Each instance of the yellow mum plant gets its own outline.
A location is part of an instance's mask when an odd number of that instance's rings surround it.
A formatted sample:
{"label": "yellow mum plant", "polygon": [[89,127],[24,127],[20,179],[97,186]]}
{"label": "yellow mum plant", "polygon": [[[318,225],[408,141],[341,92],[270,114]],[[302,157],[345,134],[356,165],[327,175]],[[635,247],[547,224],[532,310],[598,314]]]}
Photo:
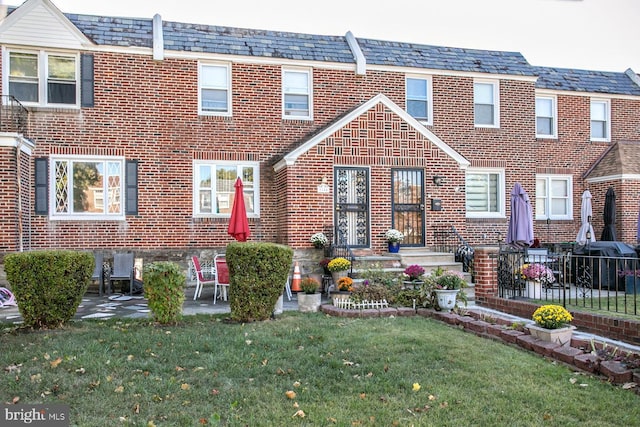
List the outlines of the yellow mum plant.
{"label": "yellow mum plant", "polygon": [[345,271],[349,269],[351,265],[351,262],[345,258],[341,257],[338,257],[333,259],[329,262],[327,266],[328,270],[332,272]]}
{"label": "yellow mum plant", "polygon": [[564,307],[557,305],[543,305],[534,312],[532,317],[535,323],[542,328],[551,329],[557,329],[565,326],[573,320],[572,316]]}

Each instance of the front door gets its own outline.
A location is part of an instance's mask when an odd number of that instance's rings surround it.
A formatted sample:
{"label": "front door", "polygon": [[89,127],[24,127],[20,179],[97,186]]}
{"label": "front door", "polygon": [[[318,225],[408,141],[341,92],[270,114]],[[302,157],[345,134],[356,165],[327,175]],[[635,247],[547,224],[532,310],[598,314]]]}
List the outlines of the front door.
{"label": "front door", "polygon": [[345,167],[338,167],[335,171],[335,203],[335,228],[338,233],[335,237],[336,243],[342,244],[346,243],[352,247],[366,247],[370,246],[369,225],[369,172],[367,168]]}
{"label": "front door", "polygon": [[417,169],[392,169],[392,215],[393,227],[404,233],[405,236],[402,245],[407,246],[424,246],[425,242],[424,236],[425,232],[424,224],[425,218],[423,175],[423,170]]}

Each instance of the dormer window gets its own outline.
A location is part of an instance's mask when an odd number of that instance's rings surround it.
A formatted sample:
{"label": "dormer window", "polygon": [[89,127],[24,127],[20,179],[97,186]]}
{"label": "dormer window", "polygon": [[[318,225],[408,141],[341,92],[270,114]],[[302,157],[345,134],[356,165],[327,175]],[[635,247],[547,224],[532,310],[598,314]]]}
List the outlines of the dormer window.
{"label": "dormer window", "polygon": [[78,78],[79,72],[77,55],[68,55],[57,53],[51,53],[43,51],[33,52],[11,51],[9,54],[8,80],[8,93],[26,105],[55,106],[78,106],[79,102]]}

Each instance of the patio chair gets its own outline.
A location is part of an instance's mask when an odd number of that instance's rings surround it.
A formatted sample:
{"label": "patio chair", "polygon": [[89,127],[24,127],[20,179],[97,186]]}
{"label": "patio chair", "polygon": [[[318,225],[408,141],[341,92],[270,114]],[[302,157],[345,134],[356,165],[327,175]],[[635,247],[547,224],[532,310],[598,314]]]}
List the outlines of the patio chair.
{"label": "patio chair", "polygon": [[93,281],[98,281],[98,287],[99,295],[102,296],[104,289],[104,255],[99,253],[94,253],[95,267],[91,279]]}
{"label": "patio chair", "polygon": [[126,253],[116,253],[114,256],[113,269],[109,278],[109,286],[107,292],[110,293],[112,288],[112,284],[114,281],[129,282],[129,294],[133,296],[133,289],[135,273],[134,255],[131,251]]}
{"label": "patio chair", "polygon": [[[210,284],[215,285],[215,273],[213,279],[206,279],[204,276],[201,265],[197,256],[192,256],[192,261],[194,269],[196,273],[196,289],[194,293],[194,301],[198,299],[201,295],[202,289],[204,285],[208,285]],[[214,303],[215,301],[215,293],[214,295]],[[214,287],[214,293],[215,291],[215,286]]]}
{"label": "patio chair", "polygon": [[226,302],[228,298],[229,278],[229,273],[225,254],[219,254],[214,257],[214,277],[215,283],[214,292],[214,296],[213,300],[215,305],[218,295],[218,288],[220,288],[220,297]]}

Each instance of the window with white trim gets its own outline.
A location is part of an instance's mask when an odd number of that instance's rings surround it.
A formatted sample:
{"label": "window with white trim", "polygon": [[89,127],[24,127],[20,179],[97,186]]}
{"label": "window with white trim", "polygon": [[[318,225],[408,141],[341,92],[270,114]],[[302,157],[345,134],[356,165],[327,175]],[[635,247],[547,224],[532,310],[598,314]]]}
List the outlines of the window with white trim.
{"label": "window with white trim", "polygon": [[8,93],[27,106],[35,105],[48,106],[79,106],[79,64],[78,55],[71,55],[41,51],[9,51],[7,73]]}
{"label": "window with white trim", "polygon": [[591,99],[590,117],[591,137],[591,141],[610,141],[610,104],[609,100],[605,100]]}
{"label": "window with white trim", "polygon": [[432,124],[432,107],[431,84],[431,79],[422,77],[406,77],[406,109],[409,114],[418,120],[427,124]]}
{"label": "window with white trim", "polygon": [[195,217],[230,217],[235,195],[235,183],[238,177],[242,178],[245,204],[247,216],[255,218],[259,217],[259,164],[254,162],[241,163],[222,161],[199,161],[194,161],[194,184],[193,207]]}
{"label": "window with white trim", "polygon": [[124,158],[116,157],[74,157],[52,157],[50,172],[50,218],[55,219],[84,219],[88,220],[105,219],[123,219],[125,214],[123,197],[125,178]]}
{"label": "window with white trim", "polygon": [[544,220],[548,219],[557,220],[573,220],[573,211],[572,202],[573,198],[572,189],[572,175],[536,175],[536,197],[535,218],[538,220]]}
{"label": "window with white trim", "polygon": [[476,127],[499,127],[499,87],[497,81],[476,80],[474,83],[474,123]]}
{"label": "window with white trim", "polygon": [[498,218],[505,217],[505,175],[503,169],[471,168],[466,171],[465,183],[466,203],[466,216],[470,218]]}
{"label": "window with white trim", "polygon": [[557,138],[557,98],[554,96],[544,96],[536,96],[536,137],[541,138]]}
{"label": "window with white trim", "polygon": [[312,81],[311,70],[301,69],[283,69],[282,77],[283,99],[283,117],[290,119],[312,119]]}
{"label": "window with white trim", "polygon": [[231,116],[231,89],[230,66],[227,64],[200,64],[199,69],[199,114],[212,115]]}

